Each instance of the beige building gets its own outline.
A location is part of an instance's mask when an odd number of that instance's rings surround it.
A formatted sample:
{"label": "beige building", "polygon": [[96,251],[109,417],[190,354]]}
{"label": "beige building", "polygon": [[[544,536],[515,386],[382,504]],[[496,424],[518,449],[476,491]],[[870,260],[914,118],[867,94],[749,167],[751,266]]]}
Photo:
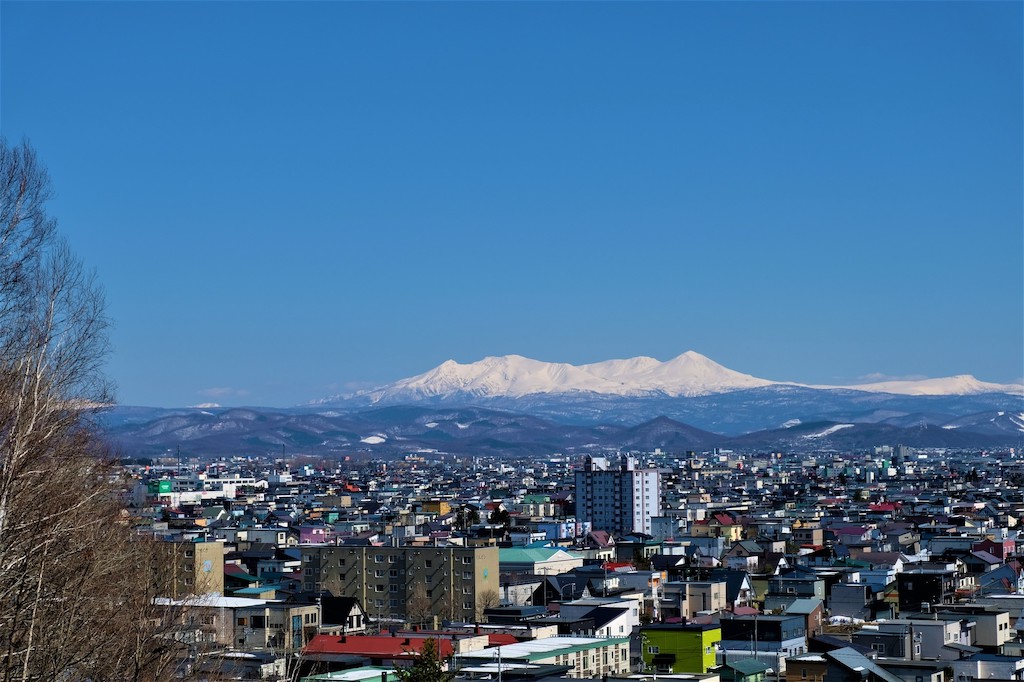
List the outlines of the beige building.
{"label": "beige building", "polygon": [[703,612],[716,612],[726,610],[728,605],[726,588],[728,583],[721,581],[674,581],[663,583],[659,601],[659,616],[664,617],[680,617],[684,619],[690,619]]}
{"label": "beige building", "polygon": [[303,573],[303,589],[309,591],[328,591],[335,596],[354,597],[360,601],[370,618],[423,622],[433,617],[452,620],[479,620],[484,608],[497,605],[499,597],[499,563],[497,547],[411,547],[335,546],[301,546]]}
{"label": "beige building", "polygon": [[156,603],[166,609],[166,614],[182,625],[177,638],[195,644],[206,643],[248,650],[298,651],[317,633],[319,625],[319,607],[314,604],[289,604],[273,601],[208,594],[181,600],[159,599]]}
{"label": "beige building", "polygon": [[211,593],[223,594],[224,588],[224,545],[218,542],[167,541],[154,543],[153,572],[158,584],[163,584],[169,587],[170,593],[164,596],[177,599],[192,595],[201,595]]}

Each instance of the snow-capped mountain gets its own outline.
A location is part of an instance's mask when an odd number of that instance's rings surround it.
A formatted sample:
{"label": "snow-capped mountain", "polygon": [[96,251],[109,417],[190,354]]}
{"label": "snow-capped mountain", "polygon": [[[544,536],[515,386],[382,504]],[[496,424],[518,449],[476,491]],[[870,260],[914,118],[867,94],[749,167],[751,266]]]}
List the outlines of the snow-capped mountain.
{"label": "snow-capped mountain", "polygon": [[1017,385],[1010,385],[998,384],[980,381],[971,375],[958,375],[950,377],[916,380],[906,380],[879,382],[850,386],[851,389],[880,393],[889,393],[903,395],[975,395],[987,393],[1003,393],[1018,394],[1024,391],[1024,387]]}
{"label": "snow-capped mountain", "polygon": [[715,395],[767,387],[788,387],[821,390],[844,390],[912,396],[945,396],[1002,393],[1017,395],[1024,394],[1024,386],[987,383],[968,375],[912,381],[892,381],[846,386],[816,386],[763,379],[729,369],[694,351],[689,351],[665,362],[649,357],[613,360],[577,366],[566,363],[549,363],[514,355],[487,358],[465,365],[450,359],[428,372],[352,396],[338,396],[317,401],[321,404],[356,398],[370,404],[477,398],[522,398],[528,396],[592,395],[601,396],[682,398]]}
{"label": "snow-capped mountain", "polygon": [[491,357],[469,364],[462,364],[449,360],[427,372],[363,394],[374,403],[424,399],[457,395],[477,397],[518,397],[543,394],[584,393],[625,396],[660,395],[672,397],[706,395],[771,385],[778,383],[733,371],[696,352],[689,351],[671,360],[663,362],[647,357],[608,361],[579,366],[563,363],[547,363],[515,355]]}

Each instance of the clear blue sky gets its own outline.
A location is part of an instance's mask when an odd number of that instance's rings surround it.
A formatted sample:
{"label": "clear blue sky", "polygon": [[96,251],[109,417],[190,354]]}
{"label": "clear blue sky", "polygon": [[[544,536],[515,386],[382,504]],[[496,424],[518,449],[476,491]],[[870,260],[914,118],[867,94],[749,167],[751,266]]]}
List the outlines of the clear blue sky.
{"label": "clear blue sky", "polygon": [[838,383],[872,374],[941,376],[967,372],[989,381],[1016,381],[1024,374],[1024,228],[1022,224],[1022,4],[1018,2],[557,3],[11,2],[0,3],[0,128],[10,142],[28,138],[48,165],[58,194],[51,207],[73,246],[104,282],[115,327],[109,368],[122,403],[175,406],[207,402],[283,406],[424,371],[451,357],[463,362],[509,353],[574,364],[643,354],[666,359],[692,348],[734,369],[770,379]]}

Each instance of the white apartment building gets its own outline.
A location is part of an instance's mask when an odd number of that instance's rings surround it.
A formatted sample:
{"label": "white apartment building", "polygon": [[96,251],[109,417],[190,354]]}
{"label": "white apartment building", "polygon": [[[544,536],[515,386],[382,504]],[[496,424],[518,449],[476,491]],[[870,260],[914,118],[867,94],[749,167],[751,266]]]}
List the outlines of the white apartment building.
{"label": "white apartment building", "polygon": [[662,515],[660,475],[657,469],[638,468],[638,462],[633,458],[621,455],[614,465],[605,457],[586,457],[582,471],[577,471],[575,475],[577,516],[587,522],[591,522],[594,529],[607,531],[617,534],[627,534],[637,532],[652,534],[652,520]]}

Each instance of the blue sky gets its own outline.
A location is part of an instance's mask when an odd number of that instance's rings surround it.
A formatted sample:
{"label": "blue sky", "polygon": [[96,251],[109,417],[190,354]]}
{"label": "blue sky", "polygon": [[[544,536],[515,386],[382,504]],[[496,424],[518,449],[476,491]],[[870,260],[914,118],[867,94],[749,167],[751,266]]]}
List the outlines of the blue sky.
{"label": "blue sky", "polygon": [[58,195],[50,207],[73,246],[104,283],[115,328],[109,369],[122,403],[173,406],[207,402],[282,406],[419,373],[451,357],[463,362],[510,353],[574,364],[642,354],[667,359],[692,348],[736,370],[775,380],[840,383],[871,375],[935,377],[968,372],[988,381],[1017,381],[1024,373],[1022,3],[559,3],[5,2],[0,7],[0,129],[10,142],[27,137],[47,163]]}

